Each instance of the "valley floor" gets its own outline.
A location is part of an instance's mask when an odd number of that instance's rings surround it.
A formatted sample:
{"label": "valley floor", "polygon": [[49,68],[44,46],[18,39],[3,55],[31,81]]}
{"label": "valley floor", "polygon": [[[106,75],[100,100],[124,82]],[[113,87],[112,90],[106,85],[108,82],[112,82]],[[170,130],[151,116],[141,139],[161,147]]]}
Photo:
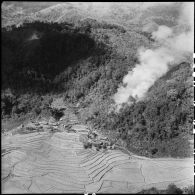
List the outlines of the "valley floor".
{"label": "valley floor", "polygon": [[[91,193],[135,193],[147,188],[154,187],[161,189],[165,189],[170,183],[174,183],[181,188],[193,184],[193,158],[183,159],[162,158],[156,159],[152,159],[126,154],[119,150],[110,150],[98,151],[91,149],[83,149],[83,143],[79,140],[80,135],[87,134],[89,130],[87,126],[80,124],[76,116],[67,108],[64,117],[58,122],[45,120],[30,123],[22,127],[14,129],[8,134],[2,136],[2,193],[82,193],[86,192]],[[68,124],[74,132],[67,131]],[[54,107],[60,107],[61,103],[57,105],[53,104]]]}

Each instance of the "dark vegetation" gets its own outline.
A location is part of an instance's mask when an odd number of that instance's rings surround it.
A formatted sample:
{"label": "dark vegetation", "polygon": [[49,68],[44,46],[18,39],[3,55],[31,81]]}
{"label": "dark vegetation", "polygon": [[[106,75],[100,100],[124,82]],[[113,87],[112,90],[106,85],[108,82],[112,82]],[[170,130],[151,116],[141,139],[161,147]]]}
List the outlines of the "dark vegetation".
{"label": "dark vegetation", "polygon": [[175,184],[171,184],[166,188],[168,189],[162,190],[158,190],[157,188],[153,187],[149,189],[145,190],[143,190],[136,194],[194,194],[194,186],[190,186],[186,188],[182,189],[178,188]]}
{"label": "dark vegetation", "polygon": [[[21,27],[12,26],[11,29],[2,28],[2,67],[1,65],[2,91],[1,103],[2,109],[2,118],[7,118],[16,116],[19,117],[28,113],[33,113],[38,116],[44,109],[49,110],[49,107],[52,101],[52,94],[58,93],[65,88],[60,85],[68,83],[69,79],[76,76],[76,67],[78,62],[91,56],[91,59],[98,61],[99,60],[98,56],[104,55],[105,51],[103,44],[96,42],[81,28],[72,28],[72,24],[64,23],[60,25],[56,23],[48,24],[46,23],[37,22],[33,23],[29,23],[25,24]],[[61,77],[57,76],[62,72],[64,73]],[[30,39],[35,35],[36,39]]]}
{"label": "dark vegetation", "polygon": [[1,115],[2,119],[6,119],[15,118],[20,119],[24,117],[25,116],[28,118],[34,118],[39,115],[46,116],[50,116],[50,110],[51,112],[50,106],[53,98],[48,95],[42,96],[42,95],[26,93],[21,95],[14,93],[10,90],[9,89],[4,91],[3,91],[1,95]]}
{"label": "dark vegetation", "polygon": [[79,104],[78,111],[80,118],[83,122],[92,124],[94,128],[98,128],[106,132],[110,131],[116,137],[124,142],[126,147],[131,151],[143,155],[156,157],[159,156],[178,156],[182,157],[191,155],[190,150],[190,146],[188,141],[192,136],[192,123],[193,117],[192,113],[193,105],[192,99],[191,72],[192,72],[190,64],[186,62],[176,65],[164,76],[157,81],[151,88],[148,93],[147,97],[144,101],[136,102],[130,106],[125,105],[118,114],[110,111],[110,107],[113,103],[112,96],[117,92],[117,88],[128,71],[132,69],[137,62],[136,51],[140,46],[150,46],[152,42],[150,33],[139,33],[132,30],[128,32],[122,27],[105,23],[101,23],[94,20],[86,19],[78,25],[67,23],[46,23],[38,22],[28,23],[18,28],[13,26],[9,29],[2,28],[2,64],[1,75],[2,79],[1,114],[2,118],[7,120],[15,118],[27,117],[48,116],[53,115],[57,120],[63,114],[50,108],[53,95],[63,95],[65,103]]}
{"label": "dark vegetation", "polygon": [[[76,32],[66,25],[50,24],[45,24],[40,22],[36,22],[31,24],[25,24],[21,27],[17,28],[13,27],[11,31],[2,30],[2,52],[3,60],[2,58],[3,85],[3,89],[9,87],[15,90],[33,90],[40,91],[40,88],[46,92],[51,91],[53,86],[52,80],[57,75],[69,67],[73,68],[79,60],[95,55],[100,55],[104,52],[104,48],[97,44],[94,40],[84,33]],[[36,34],[38,38],[32,40],[30,39],[33,34]]]}
{"label": "dark vegetation", "polygon": [[[93,123],[97,125],[100,129],[102,127],[118,133],[117,136],[127,143],[127,148],[133,152],[148,156],[162,156],[183,157],[192,155],[192,150],[188,141],[193,135],[192,129],[193,115],[193,90],[191,85],[192,81],[191,76],[191,66],[187,63],[181,63],[176,70],[168,72],[166,75],[156,82],[154,86],[148,91],[148,98],[143,101],[135,103],[130,106],[124,106],[118,114],[113,112],[107,115],[103,115],[99,113],[95,114],[98,115],[93,119]],[[109,117],[109,121],[105,119]]]}
{"label": "dark vegetation", "polygon": [[54,120],[58,120],[57,121],[64,115],[63,111],[62,111],[58,109],[53,108],[51,111],[52,116],[56,119]]}

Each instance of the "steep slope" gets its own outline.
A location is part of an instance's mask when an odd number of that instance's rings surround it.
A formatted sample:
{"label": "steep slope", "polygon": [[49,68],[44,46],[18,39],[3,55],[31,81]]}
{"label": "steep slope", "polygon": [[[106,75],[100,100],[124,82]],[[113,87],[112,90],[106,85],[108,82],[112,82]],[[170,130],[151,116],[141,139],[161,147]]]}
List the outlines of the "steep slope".
{"label": "steep slope", "polygon": [[[2,28],[2,84],[2,117],[5,121],[5,129],[10,120],[14,119],[19,120],[32,117],[51,116],[52,112],[49,107],[54,95],[62,96],[64,101],[75,105],[81,120],[85,123],[90,123],[95,127],[116,138],[120,144],[137,153],[149,156],[178,156],[182,157],[192,155],[188,141],[192,138],[191,127],[192,120],[191,109],[192,89],[190,83],[190,78],[192,70],[189,60],[185,59],[184,63],[177,64],[163,77],[156,81],[155,85],[149,90],[145,99],[130,106],[124,106],[120,113],[112,113],[113,97],[126,74],[135,67],[138,62],[137,50],[141,47],[150,48],[159,46],[154,40],[150,29],[161,24],[177,28],[176,23],[181,3],[163,5],[155,4],[149,8],[145,4],[123,5],[120,10],[116,9],[119,4],[106,4],[102,14],[104,21],[96,14],[102,9],[101,4],[89,4],[61,3],[45,7],[39,6],[40,10],[32,10],[31,20],[37,22],[26,23],[19,27]],[[131,10],[128,15],[126,10]],[[166,12],[166,18],[162,19]]]}
{"label": "steep slope", "polygon": [[[128,64],[135,60],[135,50],[132,50],[132,54],[128,52],[129,48],[135,48],[142,44],[146,45],[149,43],[146,37],[135,32],[127,32],[122,28],[116,25],[103,24],[96,21],[95,25],[92,21],[85,20],[81,25],[77,26],[66,23],[60,24],[50,24],[38,22],[30,24],[26,24],[22,27],[14,28],[10,32],[2,28],[2,42],[3,58],[2,69],[3,89],[10,88],[15,97],[29,91],[43,95],[49,92],[55,92],[59,93],[63,91],[64,95],[69,97],[72,101],[77,101],[81,95],[86,96],[92,86],[96,84],[100,77],[106,79],[104,70],[110,72],[110,68],[106,68],[105,63],[114,68],[116,72],[115,77],[123,78],[122,77],[124,73],[118,72],[117,71],[120,67],[116,65],[123,62],[124,66],[124,72],[127,68]],[[115,89],[120,81],[121,80],[116,80]],[[31,38],[36,34],[36,39]],[[128,39],[133,41],[131,42],[127,42]],[[136,37],[138,41],[134,41]],[[11,99],[6,102],[12,101]],[[14,103],[10,103],[12,106]]]}

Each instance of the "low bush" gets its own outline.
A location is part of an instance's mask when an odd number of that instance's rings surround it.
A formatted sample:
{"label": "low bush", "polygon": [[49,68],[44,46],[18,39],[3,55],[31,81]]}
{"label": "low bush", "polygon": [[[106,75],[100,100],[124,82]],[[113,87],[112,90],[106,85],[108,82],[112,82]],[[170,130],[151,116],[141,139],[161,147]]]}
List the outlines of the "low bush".
{"label": "low bush", "polygon": [[90,148],[92,148],[92,143],[88,142],[84,142],[83,145],[85,149]]}
{"label": "low bush", "polygon": [[181,189],[179,188],[174,184],[170,184],[166,190],[166,193],[169,194],[182,194],[183,193]]}
{"label": "low bush", "polygon": [[86,150],[88,147],[88,143],[84,143],[83,145]]}
{"label": "low bush", "polygon": [[143,190],[140,192],[136,194],[160,194],[160,191],[154,187],[151,188],[146,190]]}
{"label": "low bush", "polygon": [[185,187],[183,190],[184,194],[194,194],[194,186],[190,185],[192,186]]}
{"label": "low bush", "polygon": [[92,143],[88,142],[88,148],[92,148]]}
{"label": "low bush", "polygon": [[158,190],[158,189],[154,187],[144,190],[141,191],[136,194],[194,194],[194,186],[190,186],[182,189],[178,188],[175,184],[169,184],[167,188],[168,189],[162,190]]}
{"label": "low bush", "polygon": [[64,114],[64,112],[60,110],[56,109],[53,108],[51,111],[53,117],[58,121]]}

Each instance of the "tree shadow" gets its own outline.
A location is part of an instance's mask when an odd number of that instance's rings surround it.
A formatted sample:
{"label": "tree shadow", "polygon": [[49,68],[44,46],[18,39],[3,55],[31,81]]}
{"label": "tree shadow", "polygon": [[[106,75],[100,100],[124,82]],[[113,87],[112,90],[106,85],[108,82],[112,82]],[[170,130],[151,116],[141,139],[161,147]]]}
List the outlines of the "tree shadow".
{"label": "tree shadow", "polygon": [[[89,32],[83,33],[83,29],[74,28],[71,24],[62,23],[64,24],[35,22],[33,23],[29,23],[17,28],[12,26],[11,30],[2,29],[2,64],[1,68],[2,84],[2,89],[9,88],[20,93],[25,93],[29,91],[39,93],[45,93],[52,92],[55,87],[53,80],[56,76],[70,67],[75,67],[80,60],[83,60],[91,56],[99,56],[105,53],[105,44],[99,44],[91,37]],[[37,39],[29,39],[35,32]]]}

